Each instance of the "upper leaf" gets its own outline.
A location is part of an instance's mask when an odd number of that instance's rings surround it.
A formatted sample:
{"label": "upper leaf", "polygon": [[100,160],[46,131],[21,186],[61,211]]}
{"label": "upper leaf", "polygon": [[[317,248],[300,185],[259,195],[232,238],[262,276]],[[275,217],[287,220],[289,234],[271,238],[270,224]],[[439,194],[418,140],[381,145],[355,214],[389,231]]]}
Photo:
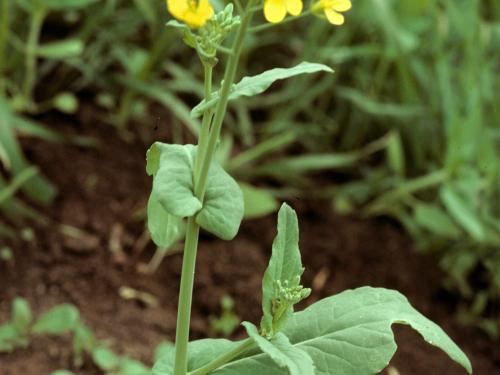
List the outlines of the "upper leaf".
{"label": "upper leaf", "polygon": [[[258,75],[249,77],[245,77],[238,83],[234,86],[229,96],[229,100],[233,100],[246,95],[248,97],[257,95],[267,90],[274,82],[292,77],[297,75],[314,73],[322,71],[333,73],[332,69],[325,65],[316,63],[303,62],[296,66],[291,68],[278,68],[272,69]],[[212,99],[207,102],[204,100],[201,102],[192,110],[191,115],[194,117],[199,117],[207,110],[215,106],[219,99],[219,95],[217,91],[212,94]]]}
{"label": "upper leaf", "polygon": [[267,334],[271,334],[282,325],[293,311],[293,304],[298,302],[309,294],[310,290],[301,288],[300,283],[300,277],[304,270],[302,265],[298,241],[299,237],[298,221],[295,211],[288,204],[283,204],[278,214],[278,232],[272,247],[272,255],[267,269],[264,274],[262,286],[262,303],[263,311],[262,328]]}

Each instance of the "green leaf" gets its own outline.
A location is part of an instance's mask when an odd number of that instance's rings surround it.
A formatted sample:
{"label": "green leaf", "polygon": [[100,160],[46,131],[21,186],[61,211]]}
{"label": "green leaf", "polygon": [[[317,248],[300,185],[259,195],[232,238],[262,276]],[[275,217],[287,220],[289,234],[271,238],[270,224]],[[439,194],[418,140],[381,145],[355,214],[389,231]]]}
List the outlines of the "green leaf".
{"label": "green leaf", "polygon": [[[278,216],[278,232],[272,246],[272,255],[268,266],[263,276],[262,291],[262,306],[263,310],[262,329],[268,333],[272,333],[282,325],[293,311],[293,304],[283,300],[279,294],[279,286],[285,286],[289,288],[300,288],[300,277],[304,270],[302,265],[298,241],[299,241],[299,233],[297,216],[295,212],[291,207],[284,203],[280,209]],[[307,297],[301,293],[308,290],[297,291],[301,297]],[[277,316],[276,310],[282,309]]]}
{"label": "green leaf", "polygon": [[53,371],[51,375],[76,375],[72,372],[67,370],[58,370],[54,372]]}
{"label": "green leaf", "polygon": [[456,238],[460,235],[460,231],[449,217],[439,206],[421,203],[418,203],[415,207],[414,215],[415,219],[418,224],[432,233],[449,238]]}
{"label": "green leaf", "polygon": [[12,304],[12,309],[11,316],[13,324],[19,332],[23,332],[24,333],[28,331],[31,324],[33,320],[33,317],[30,306],[26,300],[22,298],[15,298]]}
{"label": "green leaf", "polygon": [[[255,76],[245,77],[233,87],[228,100],[234,100],[240,97],[245,96],[249,97],[260,94],[267,90],[274,82],[303,74],[309,74],[323,71],[326,72],[333,73],[332,69],[325,65],[316,63],[303,62],[296,66],[291,68],[276,68],[265,72]],[[194,117],[200,117],[206,110],[215,106],[219,99],[218,92],[213,92],[211,100],[207,102],[203,101],[194,108],[190,114]]]}
{"label": "green leaf", "polygon": [[[13,174],[18,174],[30,166],[23,155],[21,148],[16,138],[14,124],[16,118],[9,108],[8,104],[4,99],[0,97],[0,138],[4,147],[5,151],[9,156],[10,170]],[[39,174],[30,179],[29,183],[23,184],[23,190],[34,202],[44,205],[49,205],[53,200],[57,192],[56,188],[48,181]]]}
{"label": "green leaf", "polygon": [[62,334],[68,332],[73,331],[77,325],[79,320],[79,311],[75,306],[68,304],[61,304],[46,312],[42,315],[34,325],[32,331],[37,334]]}
{"label": "green leaf", "polygon": [[448,185],[444,185],[440,191],[440,196],[448,211],[459,224],[476,240],[481,241],[485,239],[485,232],[483,226],[474,209],[454,188]]}
{"label": "green leaf", "polygon": [[39,172],[38,167],[32,166],[25,169],[19,173],[10,181],[8,185],[3,188],[0,192],[0,205],[9,200],[17,193],[17,191],[30,181],[33,177],[37,176]]}
{"label": "green leaf", "polygon": [[122,358],[122,362],[120,366],[120,370],[119,374],[122,375],[150,375],[150,368],[146,367],[143,363],[139,362],[139,361],[128,358]]}
{"label": "green leaf", "polygon": [[336,374],[357,375],[378,373],[387,366],[397,348],[391,328],[392,324],[407,324],[419,332],[428,343],[440,348],[471,373],[471,365],[466,356],[441,328],[414,309],[405,297],[398,292],[379,288],[366,287],[347,291],[314,304],[302,312],[295,314],[283,331],[289,338],[291,342],[309,353],[317,367],[317,374],[330,374],[332,369],[336,369]]}
{"label": "green leaf", "polygon": [[313,362],[309,354],[297,347],[292,345],[287,337],[279,331],[270,341],[260,335],[257,328],[252,324],[248,322],[242,323],[250,337],[254,339],[259,348],[265,353],[281,368],[286,368],[290,375],[295,375],[314,374],[315,371]]}
{"label": "green leaf", "polygon": [[400,134],[396,131],[392,131],[389,136],[388,140],[387,149],[387,155],[388,163],[393,172],[400,176],[404,176],[405,172],[405,157],[402,140]]}
{"label": "green leaf", "polygon": [[255,187],[247,183],[239,182],[239,185],[243,195],[245,211],[244,217],[247,219],[259,218],[267,215],[275,211],[278,206],[278,202],[274,196],[269,190]]}
{"label": "green leaf", "polygon": [[[441,328],[414,309],[405,297],[398,292],[379,288],[364,287],[346,291],[335,296],[324,299],[312,305],[305,310],[293,315],[283,332],[294,346],[308,353],[314,362],[316,375],[370,375],[380,373],[389,363],[397,348],[391,326],[395,324],[406,324],[418,331],[428,343],[441,349],[472,374],[471,364],[466,356]],[[287,375],[287,371],[279,368],[272,362],[269,356],[256,351],[250,351],[237,359],[212,372],[213,375]],[[235,348],[240,343],[232,343],[225,340],[200,340],[189,344],[189,371],[199,368],[224,353]],[[174,355],[169,358],[165,357],[154,366],[153,375],[170,375]]]}
{"label": "green leaf", "polygon": [[[225,339],[204,339],[195,341],[189,343],[188,350],[188,371],[192,371],[199,368],[208,363],[213,359],[235,348],[239,344],[236,342],[232,342]],[[155,364],[152,370],[152,375],[171,375],[173,371],[173,365],[175,354],[175,350],[170,350],[159,360]]]}
{"label": "green leaf", "polygon": [[[12,122],[17,132],[24,135],[31,137],[36,137],[46,141],[53,142],[64,142],[67,138],[63,135],[51,129],[45,125],[39,122],[34,121],[33,119],[21,116],[16,115],[12,117]],[[78,139],[78,136],[73,139]]]}
{"label": "green leaf", "polygon": [[159,344],[155,349],[154,354],[154,358],[155,362],[161,359],[162,358],[170,356],[175,350],[175,346],[172,342],[168,341],[164,341]]}
{"label": "green leaf", "polygon": [[88,327],[81,323],[80,322],[75,329],[73,340],[73,362],[75,367],[79,367],[83,365],[84,357],[84,352],[92,352],[97,345],[97,341],[92,332]]}
{"label": "green leaf", "polygon": [[103,347],[99,347],[94,349],[92,353],[92,357],[93,361],[101,370],[106,371],[111,371],[115,370],[119,368],[121,362],[119,357],[107,348]]}
{"label": "green leaf", "polygon": [[[194,196],[193,187],[193,173],[195,158],[195,146],[191,145],[187,145],[165,144],[157,142],[155,144],[160,153],[160,159],[159,166],[153,180],[153,191],[158,200],[169,214],[182,218],[185,217],[191,217],[202,208],[202,203]],[[147,167],[150,171],[155,169],[152,167]]]}
{"label": "green leaf", "polygon": [[1,165],[4,169],[9,170],[11,164],[9,155],[8,154],[0,139],[0,167]]}
{"label": "green leaf", "polygon": [[20,333],[13,324],[5,324],[0,326],[0,353],[5,352],[9,353],[15,349],[17,345],[15,344],[20,337]]}
{"label": "green leaf", "polygon": [[51,59],[62,59],[81,55],[84,49],[84,44],[81,40],[77,39],[68,39],[66,40],[60,41],[43,44],[38,46],[36,51],[38,56]]}
{"label": "green leaf", "polygon": [[171,215],[165,210],[156,197],[155,192],[152,192],[149,199],[147,209],[147,221],[148,229],[154,242],[158,247],[167,249],[171,247],[174,243],[178,241],[184,232],[184,222],[181,218]]}
{"label": "green leaf", "polygon": [[372,116],[378,116],[402,118],[402,119],[413,118],[422,115],[423,111],[422,107],[416,105],[400,104],[401,103],[381,102],[373,99],[368,95],[362,91],[347,87],[338,87],[335,94],[351,102],[356,108],[365,113]]}
{"label": "green leaf", "polygon": [[39,0],[40,3],[49,9],[57,11],[64,11],[68,10],[84,8],[92,4],[97,2],[99,0]]}
{"label": "green leaf", "polygon": [[211,166],[209,172],[203,208],[196,217],[196,221],[201,227],[220,238],[224,240],[230,240],[236,236],[244,214],[244,205],[243,194],[237,182],[223,169],[221,165],[214,161]]}
{"label": "green leaf", "polygon": [[197,213],[196,221],[202,228],[225,240],[231,239],[236,235],[244,213],[244,206],[242,193],[237,183],[215,160],[209,169],[203,207],[199,200],[195,197],[193,189],[193,172],[196,154],[196,147],[192,145],[170,145],[157,142],[150,150],[148,154],[148,163],[146,168],[149,174],[153,174],[153,189],[152,194],[168,214],[181,218],[193,216]]}
{"label": "green leaf", "polygon": [[314,154],[295,156],[279,159],[257,167],[248,172],[251,176],[269,175],[288,179],[292,176],[329,169],[344,168],[351,167],[358,164],[360,159],[364,156],[363,152],[355,152],[336,153]]}
{"label": "green leaf", "polygon": [[147,150],[146,157],[146,171],[149,177],[150,176],[154,176],[157,172],[159,168],[160,162],[160,157],[161,153],[160,148],[162,144],[163,143],[157,142],[156,142]]}

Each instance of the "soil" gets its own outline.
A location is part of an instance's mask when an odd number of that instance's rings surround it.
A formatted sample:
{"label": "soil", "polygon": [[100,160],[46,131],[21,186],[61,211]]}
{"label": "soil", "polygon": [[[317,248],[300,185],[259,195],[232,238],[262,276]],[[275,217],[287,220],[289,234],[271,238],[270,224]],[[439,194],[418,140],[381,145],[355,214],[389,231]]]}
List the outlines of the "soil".
{"label": "soil", "polygon": [[[36,227],[34,240],[14,246],[14,261],[0,264],[0,323],[8,319],[11,300],[18,295],[27,298],[37,315],[59,303],[72,303],[80,309],[82,318],[100,339],[106,339],[113,350],[151,364],[154,346],[174,337],[177,297],[182,255],[168,256],[154,275],[138,272],[140,265],[152,256],[155,247],[141,240],[145,226],[139,214],[146,203],[151,182],[144,172],[147,143],[139,141],[127,142],[117,138],[114,128],[97,124],[93,115],[86,115],[79,124],[65,124],[58,119],[59,129],[93,137],[106,143],[97,148],[86,148],[68,144],[52,144],[28,139],[23,145],[28,155],[59,188],[60,193],[54,205],[41,211],[50,219],[50,224]],[[500,348],[478,331],[459,326],[453,319],[454,300],[440,288],[441,273],[434,258],[417,254],[410,240],[397,225],[389,221],[337,216],[321,202],[292,200],[291,204],[298,210],[301,226],[301,248],[306,269],[305,284],[316,286],[307,303],[346,289],[366,285],[396,289],[404,293],[415,307],[442,326],[468,355],[478,375],[500,374]],[[192,338],[212,336],[208,316],[220,313],[219,300],[226,293],[235,300],[237,314],[244,320],[258,322],[260,315],[260,293],[261,277],[267,263],[275,230],[275,216],[245,222],[234,242],[224,242],[203,234],[200,245],[193,307]],[[71,369],[80,375],[99,375],[100,371],[88,362],[80,369],[72,368],[70,337],[36,337],[29,347],[0,357],[0,375],[47,375],[58,369]],[[438,374],[443,375],[465,374],[464,370],[450,360],[440,351],[428,345],[410,329],[397,326],[395,330],[399,348],[390,365],[402,375]],[[158,302],[157,306],[122,298],[119,291],[124,285],[151,294]],[[82,230],[76,239],[60,226],[70,226]],[[241,337],[242,331],[237,331],[234,337]]]}

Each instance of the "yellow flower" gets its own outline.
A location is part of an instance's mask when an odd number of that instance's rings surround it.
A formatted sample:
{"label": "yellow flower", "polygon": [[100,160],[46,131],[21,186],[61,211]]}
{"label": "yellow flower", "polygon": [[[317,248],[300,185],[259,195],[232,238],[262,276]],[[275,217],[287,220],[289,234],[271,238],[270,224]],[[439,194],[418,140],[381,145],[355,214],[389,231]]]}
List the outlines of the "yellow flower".
{"label": "yellow flower", "polygon": [[264,13],[266,20],[272,23],[278,23],[282,21],[286,16],[287,12],[294,16],[298,16],[302,12],[303,6],[302,0],[264,0]]}
{"label": "yellow flower", "polygon": [[209,18],[213,17],[214,11],[208,0],[167,0],[167,7],[169,12],[176,18],[184,22],[192,28],[198,28],[203,26]]}
{"label": "yellow flower", "polygon": [[344,16],[339,12],[344,12],[349,10],[352,6],[351,0],[321,0],[313,5],[312,8],[313,13],[318,13],[323,10],[328,20],[331,24],[338,25],[342,25],[344,22]]}

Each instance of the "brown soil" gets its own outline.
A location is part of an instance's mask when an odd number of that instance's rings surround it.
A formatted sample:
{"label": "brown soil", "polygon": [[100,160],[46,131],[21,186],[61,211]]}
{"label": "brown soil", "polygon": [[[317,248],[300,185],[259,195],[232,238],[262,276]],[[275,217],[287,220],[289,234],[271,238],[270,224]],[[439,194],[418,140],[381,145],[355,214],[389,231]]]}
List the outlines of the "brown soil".
{"label": "brown soil", "polygon": [[[151,364],[153,348],[161,341],[174,338],[178,283],[182,258],[180,254],[167,257],[156,274],[149,276],[137,272],[137,265],[151,257],[154,248],[150,243],[141,253],[140,239],[144,224],[134,216],[146,203],[150,182],[144,171],[146,145],[140,142],[127,143],[117,139],[115,130],[88,120],[89,125],[77,125],[76,132],[93,136],[105,143],[98,149],[81,148],[66,144],[51,145],[33,140],[25,142],[27,153],[60,189],[59,197],[53,206],[45,212],[53,224],[37,228],[34,240],[14,247],[14,262],[0,264],[0,323],[8,319],[11,300],[18,295],[27,298],[37,314],[57,304],[65,302],[73,303],[80,309],[83,320],[91,327],[100,339],[107,339],[115,351]],[[440,273],[434,259],[416,254],[408,237],[391,222],[336,216],[319,202],[291,201],[292,205],[298,209],[301,226],[301,246],[306,269],[305,284],[318,286],[308,302],[351,288],[368,285],[397,289],[406,295],[414,306],[441,325],[471,358],[476,375],[500,374],[500,349],[479,332],[459,326],[452,320],[453,302],[440,289]],[[260,283],[270,252],[270,247],[275,231],[275,217],[270,217],[244,223],[237,238],[231,242],[223,242],[204,235],[201,242],[197,267],[192,328],[192,338],[206,337],[209,331],[208,315],[219,313],[219,301],[222,295],[229,294],[236,300],[236,313],[244,320],[258,322],[260,315]],[[71,369],[70,338],[35,338],[29,348],[7,355],[0,355],[0,375],[47,375],[59,368]],[[402,375],[436,374],[445,375],[466,374],[462,369],[407,328],[397,327],[395,331],[400,348],[391,364]],[[121,298],[118,291],[123,285],[155,295],[160,305],[154,307]],[[82,229],[87,234],[78,240],[63,234],[57,228],[61,223]],[[79,375],[98,375],[99,371],[88,362],[82,369],[72,369]]]}

